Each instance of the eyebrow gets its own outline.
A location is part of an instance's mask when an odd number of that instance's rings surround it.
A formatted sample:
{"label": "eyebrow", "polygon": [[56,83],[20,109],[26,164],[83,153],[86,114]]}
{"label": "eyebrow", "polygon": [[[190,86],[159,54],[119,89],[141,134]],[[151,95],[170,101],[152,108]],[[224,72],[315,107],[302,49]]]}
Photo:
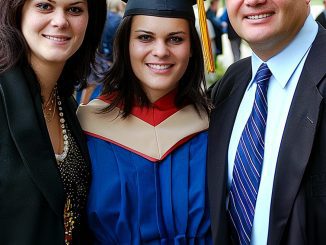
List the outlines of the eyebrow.
{"label": "eyebrow", "polygon": [[86,3],[88,1],[85,0],[83,1],[79,1],[71,3],[70,5],[75,5],[81,3]]}
{"label": "eyebrow", "polygon": [[[68,4],[71,5],[75,5],[81,3],[85,3],[86,1],[87,0],[82,0],[80,1],[75,2]],[[46,0],[51,3],[55,3],[57,1],[53,0]]]}
{"label": "eyebrow", "polygon": [[182,31],[176,31],[178,32],[173,32],[169,33],[169,36],[181,34],[186,34],[186,32]]}
{"label": "eyebrow", "polygon": [[140,29],[134,31],[137,32],[145,32],[143,33],[154,35],[154,33],[152,32]]}
{"label": "eyebrow", "polygon": [[[167,35],[170,36],[181,34],[186,34],[186,32],[182,31],[175,31],[177,32],[172,32]],[[135,30],[135,32],[141,32],[152,35],[155,35],[155,33],[153,33],[153,32],[140,29],[139,30]]]}

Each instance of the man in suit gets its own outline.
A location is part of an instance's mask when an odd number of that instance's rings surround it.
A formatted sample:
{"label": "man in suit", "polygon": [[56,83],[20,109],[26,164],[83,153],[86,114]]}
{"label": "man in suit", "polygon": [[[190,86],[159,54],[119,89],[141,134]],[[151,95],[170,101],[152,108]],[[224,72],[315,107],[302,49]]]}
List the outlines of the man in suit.
{"label": "man in suit", "polygon": [[320,23],[325,29],[326,27],[326,0],[323,0],[324,10],[317,16],[316,21]]}
{"label": "man in suit", "polygon": [[[326,123],[326,39],[326,31],[317,25],[310,13],[310,0],[226,0],[229,17],[234,28],[241,37],[248,42],[253,51],[252,56],[231,65],[221,81],[212,91],[215,107],[212,112],[209,132],[207,164],[209,199],[211,211],[212,232],[214,244],[226,244],[277,245],[326,244]],[[234,171],[236,166],[251,163],[239,155],[239,148],[244,149],[248,144],[241,141],[248,120],[252,120],[251,115],[259,82],[254,78],[258,68],[263,62],[272,75],[267,78],[267,95],[259,98],[265,98],[267,117],[263,136],[262,169],[257,176],[258,188],[253,200],[244,196],[249,181],[240,182],[240,187],[236,189],[240,179],[249,176],[247,172],[240,170]],[[252,205],[250,212],[246,212],[248,205]],[[246,225],[246,232],[241,231]]]}

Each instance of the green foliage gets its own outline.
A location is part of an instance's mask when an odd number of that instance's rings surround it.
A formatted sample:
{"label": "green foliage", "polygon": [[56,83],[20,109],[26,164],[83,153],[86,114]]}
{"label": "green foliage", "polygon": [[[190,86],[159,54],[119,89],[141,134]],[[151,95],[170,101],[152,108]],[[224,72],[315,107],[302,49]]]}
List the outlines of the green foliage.
{"label": "green foliage", "polygon": [[222,62],[218,62],[216,66],[215,72],[213,73],[207,73],[205,74],[206,82],[208,87],[217,81],[221,79],[225,72],[225,67]]}
{"label": "green foliage", "polygon": [[311,0],[311,4],[314,5],[322,5],[322,0]]}

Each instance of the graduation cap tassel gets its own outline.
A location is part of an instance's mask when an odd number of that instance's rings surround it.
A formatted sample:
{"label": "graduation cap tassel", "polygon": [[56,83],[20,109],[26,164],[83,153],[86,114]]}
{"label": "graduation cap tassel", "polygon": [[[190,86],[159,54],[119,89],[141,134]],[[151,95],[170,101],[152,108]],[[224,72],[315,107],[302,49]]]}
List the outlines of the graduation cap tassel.
{"label": "graduation cap tassel", "polygon": [[197,0],[199,23],[201,35],[203,51],[204,59],[206,66],[207,71],[212,73],[215,72],[214,58],[213,57],[211,46],[210,38],[208,32],[207,24],[206,19],[206,14],[204,4],[204,0]]}

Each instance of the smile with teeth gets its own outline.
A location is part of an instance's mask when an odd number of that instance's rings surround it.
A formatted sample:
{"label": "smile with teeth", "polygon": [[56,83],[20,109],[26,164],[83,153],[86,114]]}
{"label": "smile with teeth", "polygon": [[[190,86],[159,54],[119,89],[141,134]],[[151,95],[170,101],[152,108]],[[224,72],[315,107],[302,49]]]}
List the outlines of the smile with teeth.
{"label": "smile with teeth", "polygon": [[260,15],[255,15],[249,16],[246,18],[254,20],[267,18],[268,17],[272,15],[273,14],[258,14]]}
{"label": "smile with teeth", "polygon": [[153,69],[158,70],[165,70],[173,66],[171,65],[166,65],[152,64],[148,64],[146,65]]}
{"label": "smile with teeth", "polygon": [[44,35],[44,37],[51,40],[60,42],[69,40],[71,38],[63,37],[57,37],[46,35]]}

